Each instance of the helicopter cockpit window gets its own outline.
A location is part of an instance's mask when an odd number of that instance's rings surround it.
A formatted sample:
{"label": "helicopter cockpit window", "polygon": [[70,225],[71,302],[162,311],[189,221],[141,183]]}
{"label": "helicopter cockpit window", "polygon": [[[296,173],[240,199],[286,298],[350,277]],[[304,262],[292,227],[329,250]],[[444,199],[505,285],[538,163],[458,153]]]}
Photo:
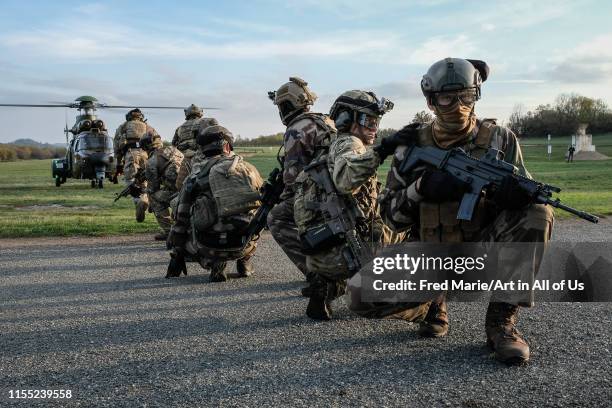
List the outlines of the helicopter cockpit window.
{"label": "helicopter cockpit window", "polygon": [[84,115],[92,116],[94,115],[94,111],[93,108],[85,108],[84,111]]}
{"label": "helicopter cockpit window", "polygon": [[80,138],[80,142],[79,147],[81,149],[112,149],[112,140],[107,136],[102,136],[88,135],[88,136]]}

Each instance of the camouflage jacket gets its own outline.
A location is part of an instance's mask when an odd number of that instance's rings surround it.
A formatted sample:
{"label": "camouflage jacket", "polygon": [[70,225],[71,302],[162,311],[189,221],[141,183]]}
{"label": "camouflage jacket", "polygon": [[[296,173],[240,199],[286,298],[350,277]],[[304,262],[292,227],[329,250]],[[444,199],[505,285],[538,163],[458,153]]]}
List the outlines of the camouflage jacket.
{"label": "camouflage jacket", "polygon": [[183,153],[187,150],[191,150],[195,152],[197,149],[196,138],[197,132],[200,128],[209,126],[218,125],[218,121],[213,118],[195,118],[193,119],[188,119],[176,129],[175,133],[172,140],[172,145],[178,148]]}
{"label": "camouflage jacket", "polygon": [[[115,155],[118,159],[123,157],[126,144],[127,144],[126,135],[126,128],[129,121],[125,121],[117,128],[115,134],[113,142]],[[157,131],[150,125],[146,124],[146,130],[145,134],[158,135]]]}
{"label": "camouflage jacket", "polygon": [[[423,197],[416,192],[416,181],[427,167],[423,166],[417,168],[410,174],[404,177],[400,176],[397,169],[404,158],[406,147],[400,146],[396,149],[387,178],[386,186],[379,199],[383,218],[386,224],[390,226],[394,231],[405,231],[420,225],[419,214],[419,207],[423,201]],[[496,125],[494,120],[477,120],[476,126],[467,142],[459,146],[451,147],[461,147],[467,152],[477,158],[481,157],[490,146],[504,152],[504,160],[514,165],[519,169],[519,173],[527,177],[531,177],[524,165],[521,149],[517,139],[513,132],[508,128]],[[430,124],[423,124],[419,130],[417,145],[422,146],[436,146],[432,136]]]}
{"label": "camouflage jacket", "polygon": [[318,152],[327,147],[336,136],[336,130],[333,121],[326,115],[307,112],[298,116],[288,124],[287,129],[284,135],[284,147],[285,153],[283,179],[285,187],[282,198],[293,196],[295,179],[302,169],[314,159]]}
{"label": "camouflage jacket", "polygon": [[183,154],[177,149],[171,146],[167,146],[154,150],[149,157],[145,170],[145,176],[147,180],[147,193],[152,194],[162,189],[172,192],[176,192],[176,181],[179,168],[183,159]]}
{"label": "camouflage jacket", "polygon": [[360,139],[349,134],[341,134],[331,143],[327,160],[330,174],[339,193],[352,196],[358,206],[365,216],[368,226],[368,230],[372,231],[375,223],[379,226],[373,229],[383,228],[377,205],[379,186],[376,172],[380,164],[380,158],[377,153],[373,151],[372,147],[366,147]]}

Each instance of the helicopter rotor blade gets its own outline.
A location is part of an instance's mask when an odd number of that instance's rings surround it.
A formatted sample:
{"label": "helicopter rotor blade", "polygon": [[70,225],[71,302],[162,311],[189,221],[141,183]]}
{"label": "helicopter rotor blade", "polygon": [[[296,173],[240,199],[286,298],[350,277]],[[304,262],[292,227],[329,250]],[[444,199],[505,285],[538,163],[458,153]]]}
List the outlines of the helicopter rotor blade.
{"label": "helicopter rotor blade", "polygon": [[74,107],[74,104],[22,104],[1,104],[0,102],[0,106],[11,107],[63,107],[67,107],[71,108]]}
{"label": "helicopter rotor blade", "polygon": [[[114,108],[127,109],[133,108],[154,109],[180,109],[184,111],[185,107],[170,106],[132,106],[114,105],[98,104],[97,106],[100,108],[110,108],[110,109]],[[214,110],[218,110],[222,108],[210,107],[203,107],[202,109]]]}

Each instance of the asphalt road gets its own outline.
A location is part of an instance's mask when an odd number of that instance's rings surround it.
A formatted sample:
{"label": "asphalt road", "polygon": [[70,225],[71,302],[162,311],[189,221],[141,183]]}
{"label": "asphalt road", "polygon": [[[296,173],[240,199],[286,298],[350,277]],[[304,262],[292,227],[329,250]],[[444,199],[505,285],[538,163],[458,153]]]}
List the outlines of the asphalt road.
{"label": "asphalt road", "polygon": [[[50,406],[424,406],[479,407],[610,406],[612,399],[612,304],[546,303],[521,312],[520,327],[531,344],[532,361],[523,367],[508,367],[493,360],[485,345],[483,325],[486,304],[453,302],[450,306],[451,330],[446,339],[419,339],[414,324],[393,320],[367,320],[352,315],[341,300],[335,303],[336,318],[332,322],[316,323],[304,317],[305,300],[299,296],[301,277],[266,233],[255,257],[256,276],[223,283],[208,283],[208,273],[195,264],[189,264],[190,276],[175,280],[164,280],[168,254],[150,236],[0,240],[0,405],[33,406],[33,401],[9,399],[9,389],[71,389],[73,399],[51,402]],[[602,222],[597,228],[581,222],[558,223],[555,239],[612,242],[612,222]]]}

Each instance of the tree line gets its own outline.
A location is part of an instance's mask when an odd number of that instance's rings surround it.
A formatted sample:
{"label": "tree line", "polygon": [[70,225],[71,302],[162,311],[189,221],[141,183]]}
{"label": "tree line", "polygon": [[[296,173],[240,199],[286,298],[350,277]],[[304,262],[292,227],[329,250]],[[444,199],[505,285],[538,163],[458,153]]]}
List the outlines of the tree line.
{"label": "tree line", "polygon": [[[234,145],[240,147],[260,147],[279,146],[283,143],[284,137],[284,133],[280,132],[272,135],[263,135],[250,139],[242,138],[237,134]],[[413,119],[413,122],[429,122],[433,120],[434,116],[424,110],[416,114]],[[386,128],[384,129],[378,129],[377,135],[379,140],[396,132],[398,130],[391,128]]]}
{"label": "tree line", "polygon": [[9,144],[0,144],[0,161],[30,160],[31,159],[46,159],[61,158],[65,156],[66,150],[62,147],[48,147],[28,146]]}
{"label": "tree line", "polygon": [[587,133],[598,134],[612,132],[612,112],[603,100],[591,98],[572,93],[559,95],[552,104],[539,105],[532,111],[527,111],[523,105],[516,105],[506,125],[520,137],[541,137],[551,133],[551,137],[564,136],[575,134],[577,127],[580,123],[588,123]]}

